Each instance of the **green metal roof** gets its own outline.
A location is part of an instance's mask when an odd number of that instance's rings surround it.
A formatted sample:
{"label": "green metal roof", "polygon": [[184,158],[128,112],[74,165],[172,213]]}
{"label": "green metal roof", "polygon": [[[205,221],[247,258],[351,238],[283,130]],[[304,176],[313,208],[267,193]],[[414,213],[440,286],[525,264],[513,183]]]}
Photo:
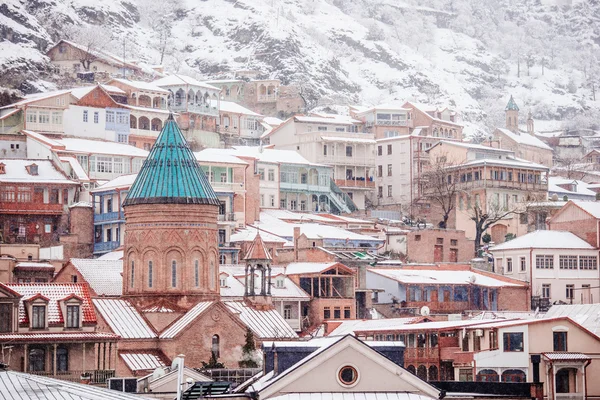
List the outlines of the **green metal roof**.
{"label": "green metal roof", "polygon": [[220,205],[219,201],[214,191],[203,172],[172,115],[170,115],[128,193],[124,206],[136,204],[205,204]]}
{"label": "green metal roof", "polygon": [[505,111],[509,111],[510,110],[515,111],[519,111],[519,108],[514,100],[512,94],[507,105],[505,109]]}

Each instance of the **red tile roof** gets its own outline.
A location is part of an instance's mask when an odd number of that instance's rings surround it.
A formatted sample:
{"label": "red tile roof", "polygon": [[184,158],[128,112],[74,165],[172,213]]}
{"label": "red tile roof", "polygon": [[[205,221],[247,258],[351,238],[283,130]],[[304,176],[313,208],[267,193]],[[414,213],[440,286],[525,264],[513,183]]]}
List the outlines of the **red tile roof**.
{"label": "red tile roof", "polygon": [[[72,295],[74,295],[82,299],[82,306],[83,324],[96,323],[96,316],[91,302],[91,298],[87,284],[83,283],[31,283],[27,284],[6,284],[5,286],[15,292],[23,296],[24,299],[31,299],[40,295],[48,299],[48,325],[63,325],[64,321],[59,302]],[[19,305],[19,324],[29,324],[28,314],[25,311],[24,300],[22,299]]]}
{"label": "red tile roof", "polygon": [[258,231],[244,259],[245,260],[273,260],[261,237]]}

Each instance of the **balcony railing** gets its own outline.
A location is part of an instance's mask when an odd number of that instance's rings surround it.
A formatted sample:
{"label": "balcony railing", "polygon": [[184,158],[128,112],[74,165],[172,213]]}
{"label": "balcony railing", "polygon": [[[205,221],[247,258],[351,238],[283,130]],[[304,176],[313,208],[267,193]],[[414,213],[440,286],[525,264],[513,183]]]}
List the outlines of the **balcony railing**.
{"label": "balcony railing", "polygon": [[114,250],[120,246],[120,241],[109,241],[107,242],[99,242],[94,244],[94,253],[107,252],[113,251]]}
{"label": "balcony railing", "polygon": [[366,166],[371,167],[375,165],[375,157],[370,155],[356,155],[351,156],[342,155],[328,156],[320,156],[318,162],[321,163],[330,165],[334,164],[335,165],[362,166]]}
{"label": "balcony railing", "polygon": [[277,101],[277,95],[275,94],[267,94],[265,95],[258,95],[258,102],[272,102]]}
{"label": "balcony railing", "polygon": [[0,202],[0,213],[14,213],[21,214],[19,213],[36,214],[62,214],[64,210],[63,204],[49,204],[37,202]]}
{"label": "balcony railing", "polygon": [[89,370],[85,371],[81,370],[68,370],[70,371],[58,372],[55,374],[51,371],[34,371],[28,372],[34,375],[56,378],[57,379],[74,382],[80,382],[81,376],[84,372],[90,374],[91,378],[91,384],[97,384],[104,385],[108,379],[115,377],[115,370]]}
{"label": "balcony railing", "polygon": [[94,222],[100,222],[115,221],[124,220],[124,217],[123,212],[107,212],[109,213],[95,214],[94,217]]}
{"label": "balcony railing", "polygon": [[431,360],[435,360],[439,359],[439,349],[436,347],[433,348],[429,347],[416,348],[414,347],[406,347],[404,356],[406,360],[418,360],[422,361]]}
{"label": "balcony railing", "polygon": [[353,178],[351,179],[336,179],[335,182],[337,186],[342,187],[349,187],[375,189],[375,182],[371,180],[363,178]]}
{"label": "balcony railing", "polygon": [[457,184],[457,188],[463,190],[467,189],[484,188],[495,188],[514,189],[530,191],[532,190],[539,191],[547,191],[549,186],[545,183],[519,182],[521,181],[496,180],[488,179],[484,180],[480,179],[481,180],[474,180],[466,182],[460,182]]}
{"label": "balcony railing", "polygon": [[224,222],[225,221],[234,222],[236,221],[236,217],[235,213],[228,213],[224,214],[219,214],[218,217],[218,221]]}
{"label": "balcony railing", "polygon": [[204,104],[186,103],[185,101],[177,100],[172,105],[172,111],[186,111],[190,112],[215,116],[219,116],[219,111],[217,107],[212,106]]}

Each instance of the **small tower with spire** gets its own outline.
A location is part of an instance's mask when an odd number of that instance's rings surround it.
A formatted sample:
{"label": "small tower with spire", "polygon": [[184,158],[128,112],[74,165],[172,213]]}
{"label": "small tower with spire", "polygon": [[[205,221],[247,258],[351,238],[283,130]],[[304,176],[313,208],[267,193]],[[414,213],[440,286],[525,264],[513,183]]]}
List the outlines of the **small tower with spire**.
{"label": "small tower with spire", "polygon": [[506,119],[506,128],[510,130],[515,133],[518,133],[518,129],[519,124],[518,120],[519,114],[519,108],[514,100],[512,94],[505,109]]}
{"label": "small tower with spire", "polygon": [[528,134],[533,135],[534,135],[534,122],[532,116],[531,110],[530,109],[528,113],[527,124],[527,130]]}
{"label": "small tower with spire", "polygon": [[[261,237],[258,231],[254,240],[251,244],[244,258],[246,263],[245,272],[245,299],[257,308],[261,308],[268,309],[272,308],[271,287],[271,266],[272,258]],[[256,287],[257,274],[259,274],[258,282],[260,286],[258,293]]]}

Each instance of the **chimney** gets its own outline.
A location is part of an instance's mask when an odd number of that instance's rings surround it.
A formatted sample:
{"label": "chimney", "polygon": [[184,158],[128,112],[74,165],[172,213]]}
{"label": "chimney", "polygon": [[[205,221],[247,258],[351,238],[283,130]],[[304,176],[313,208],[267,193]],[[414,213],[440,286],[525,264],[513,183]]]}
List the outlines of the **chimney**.
{"label": "chimney", "polygon": [[301,230],[300,227],[294,227],[293,241],[294,247],[294,257],[295,261],[298,261],[299,241],[300,234]]}
{"label": "chimney", "polygon": [[533,375],[532,380],[533,378],[533,383],[540,383],[540,369],[541,355],[537,354],[539,355],[533,354],[535,355],[531,355],[531,360],[533,368]]}
{"label": "chimney", "polygon": [[274,341],[272,344],[273,362],[274,362],[273,367],[273,376],[277,376],[278,374],[278,358],[277,349]]}

